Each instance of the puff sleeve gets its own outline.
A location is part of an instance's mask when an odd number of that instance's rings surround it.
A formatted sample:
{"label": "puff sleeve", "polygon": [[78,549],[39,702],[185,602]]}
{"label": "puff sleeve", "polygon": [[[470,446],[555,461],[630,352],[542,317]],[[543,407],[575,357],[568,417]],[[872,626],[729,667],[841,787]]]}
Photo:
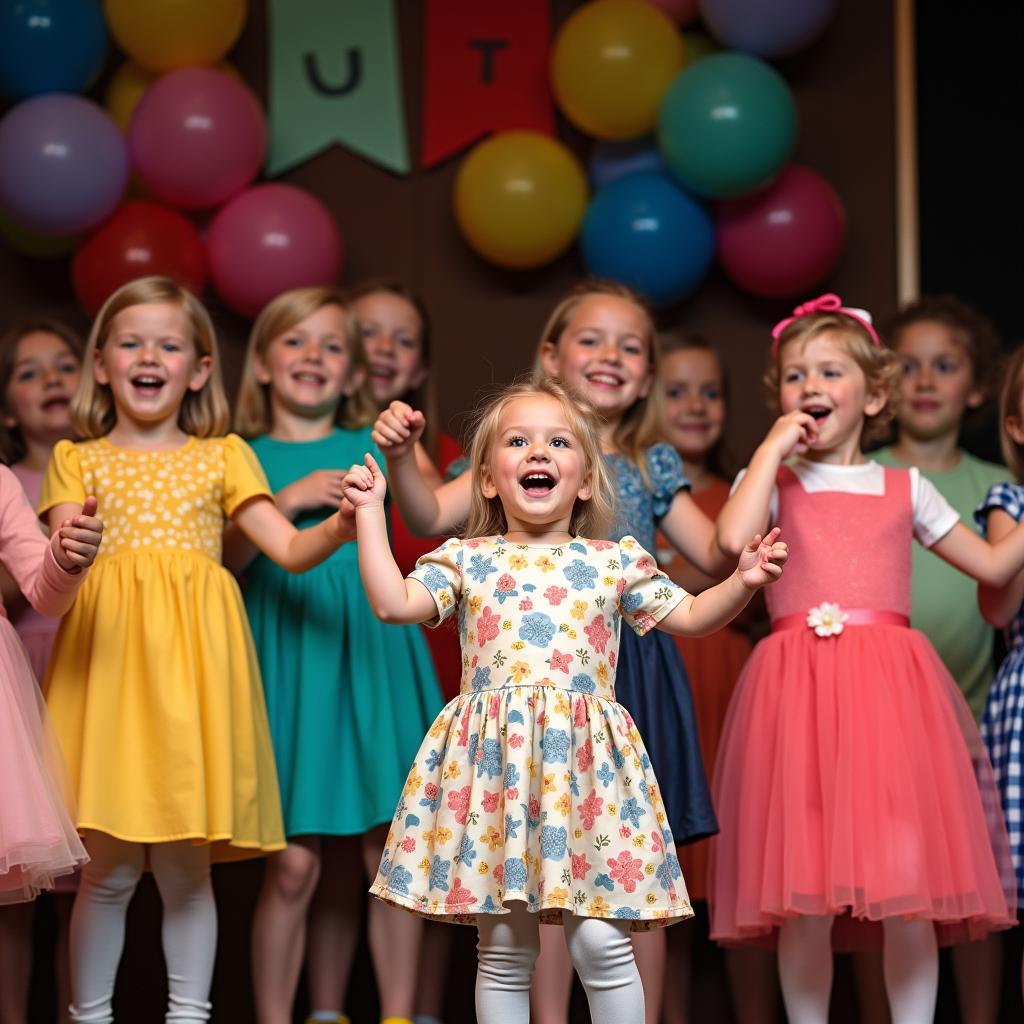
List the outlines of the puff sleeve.
{"label": "puff sleeve", "polygon": [[673,609],[688,593],[658,568],[655,558],[650,554],[631,536],[625,536],[620,543],[621,575],[617,586],[618,606],[623,619],[638,635],[643,636]]}
{"label": "puff sleeve", "polygon": [[437,609],[437,617],[424,624],[435,627],[452,615],[460,600],[462,588],[463,544],[460,538],[451,538],[434,550],[421,556],[408,578],[418,580],[430,593]]}

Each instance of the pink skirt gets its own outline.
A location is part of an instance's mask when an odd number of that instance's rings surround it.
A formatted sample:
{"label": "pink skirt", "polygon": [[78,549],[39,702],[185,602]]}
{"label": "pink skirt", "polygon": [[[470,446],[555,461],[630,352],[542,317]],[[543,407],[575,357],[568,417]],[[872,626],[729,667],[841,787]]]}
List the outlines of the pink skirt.
{"label": "pink skirt", "polygon": [[55,878],[71,873],[88,859],[74,826],[73,799],[64,761],[46,713],[44,703],[23,648],[11,624],[0,617],[0,904],[24,901],[53,886]]}
{"label": "pink skirt", "polygon": [[[784,919],[799,915],[849,915],[856,921],[878,921],[892,917],[935,920],[942,943],[961,941],[1015,925],[1014,878],[1008,840],[989,763],[965,701],[926,637],[914,630],[894,625],[849,626],[838,636],[819,638],[808,628],[780,630],[759,643],[739,680],[724,729],[714,777],[715,804],[721,826],[710,867],[712,937],[724,943],[771,939]],[[855,927],[844,929],[848,944],[859,945]]]}

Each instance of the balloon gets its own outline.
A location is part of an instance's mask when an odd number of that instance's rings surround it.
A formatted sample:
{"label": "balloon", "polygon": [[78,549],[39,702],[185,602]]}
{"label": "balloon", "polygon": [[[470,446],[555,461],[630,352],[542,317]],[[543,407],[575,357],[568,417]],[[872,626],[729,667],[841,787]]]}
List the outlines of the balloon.
{"label": "balloon", "polygon": [[581,235],[583,258],[591,274],[623,282],[641,292],[657,305],[667,305],[678,301],[697,286],[710,266],[714,251],[714,236],[711,219],[703,208],[664,174],[642,173],[617,180],[598,193],[587,210]]}
{"label": "balloon", "polygon": [[50,236],[38,235],[23,228],[2,211],[0,211],[0,238],[12,249],[20,254],[39,259],[54,259],[66,257],[73,252],[78,243],[77,236]]}
{"label": "balloon", "polygon": [[688,25],[698,17],[699,0],[645,0],[652,6],[659,9],[680,26]]}
{"label": "balloon", "polygon": [[700,9],[705,23],[713,35],[726,47],[770,58],[789,56],[807,47],[823,30],[833,15],[838,4],[835,0],[724,0],[700,0]]}
{"label": "balloon", "polygon": [[253,93],[244,84],[213,68],[194,67],[172,71],[151,84],[137,104],[129,130],[129,143],[133,164],[143,185],[158,199],[188,209],[203,209],[218,206],[252,181],[262,167],[266,146],[266,129],[262,108]]}
{"label": "balloon", "polygon": [[0,5],[0,92],[17,99],[48,92],[80,92],[89,87],[101,70],[107,50],[107,33],[97,0],[10,0]]}
{"label": "balloon", "polygon": [[514,131],[497,134],[477,145],[459,166],[454,185],[455,218],[466,241],[482,257],[500,266],[517,269],[536,267],[552,261],[570,246],[578,231],[587,199],[587,181],[578,161],[564,145],[551,137],[533,132]]}
{"label": "balloon", "polygon": [[76,95],[56,93],[33,97],[12,108],[0,121],[0,205],[21,226],[42,235],[79,234],[97,225],[115,209],[124,192],[128,177],[129,165],[126,144],[114,121],[96,104]]}
{"label": "balloon", "polygon": [[216,215],[208,228],[207,245],[213,286],[227,305],[244,316],[254,317],[268,301],[288,289],[334,283],[340,270],[342,245],[338,230],[330,213],[317,198],[294,186],[283,184],[264,184],[249,189],[234,197]]}
{"label": "balloon", "polygon": [[599,142],[593,147],[588,163],[588,171],[591,183],[595,188],[599,189],[622,177],[646,171],[663,172],[667,169],[653,137],[645,138],[627,142]]}
{"label": "balloon", "polygon": [[197,230],[188,219],[178,212],[148,201],[128,200],[102,225],[81,244],[72,260],[72,283],[78,302],[90,316],[94,316],[108,297],[122,285],[139,277],[157,275],[170,277],[197,295],[201,294],[207,278],[207,264],[204,246]]}
{"label": "balloon", "polygon": [[723,53],[708,56],[678,76],[666,94],[659,115],[658,140],[667,165],[684,186],[701,195],[716,197],[734,197],[764,187],[776,174],[792,150],[796,135],[796,113],[793,98],[783,78],[773,69],[758,59],[741,54]]}
{"label": "balloon", "polygon": [[642,0],[595,0],[578,8],[562,25],[553,44],[550,62],[552,86],[555,98],[565,115],[582,131],[599,138],[613,140],[632,139],[652,132],[657,119],[658,106],[666,89],[685,63],[685,48],[679,32],[666,15]]}
{"label": "balloon", "polygon": [[110,31],[121,48],[141,66],[151,71],[162,72],[185,66],[215,64],[231,49],[240,34],[247,15],[247,0],[105,0],[105,11]]}
{"label": "balloon", "polygon": [[788,165],[769,188],[753,196],[720,202],[715,216],[719,260],[726,274],[742,289],[762,297],[780,298],[804,294],[813,289],[833,270],[839,258],[845,238],[846,219],[843,207],[834,190],[816,173],[802,165]]}

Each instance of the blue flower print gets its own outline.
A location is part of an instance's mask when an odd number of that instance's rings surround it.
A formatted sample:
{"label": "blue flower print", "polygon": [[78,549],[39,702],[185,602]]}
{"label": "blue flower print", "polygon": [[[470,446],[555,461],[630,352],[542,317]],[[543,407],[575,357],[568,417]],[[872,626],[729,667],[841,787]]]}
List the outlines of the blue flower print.
{"label": "blue flower print", "polygon": [[615,768],[618,770],[624,769],[626,761],[625,757],[617,748],[613,747],[611,751],[611,754]]}
{"label": "blue flower print", "polygon": [[438,786],[436,795],[433,800],[426,796],[420,799],[420,806],[426,807],[431,814],[436,814],[441,803],[444,790]]}
{"label": "blue flower print", "polygon": [[677,858],[666,850],[666,860],[658,866],[655,874],[663,890],[668,892],[672,887],[672,880],[679,878],[681,873]]}
{"label": "blue flower print", "polygon": [[492,896],[489,893],[484,901],[480,906],[479,911],[481,913],[497,913],[499,909]]}
{"label": "blue flower print", "polygon": [[600,769],[596,772],[596,776],[602,783],[604,788],[607,788],[610,783],[615,779],[615,775],[608,763],[609,762],[603,761]]}
{"label": "blue flower print", "polygon": [[521,712],[517,710],[512,710],[508,713],[507,720],[508,724],[524,724],[524,718]]}
{"label": "blue flower print", "polygon": [[648,806],[652,806],[652,801],[649,788],[645,780],[641,779],[639,785],[644,799]]}
{"label": "blue flower print", "polygon": [[541,830],[540,842],[542,859],[553,860],[561,860],[566,856],[567,832],[565,826],[556,826],[544,825]]}
{"label": "blue flower print", "polygon": [[490,687],[492,683],[490,676],[491,667],[478,666],[475,670],[471,683],[473,691],[480,691]]}
{"label": "blue flower print", "polygon": [[577,541],[573,541],[568,546],[569,550],[578,552],[582,554],[587,554],[587,549],[585,545]]}
{"label": "blue flower print", "polygon": [[456,858],[463,864],[468,866],[472,865],[477,856],[477,852],[471,839],[468,833],[464,833],[461,841],[459,853]]}
{"label": "blue flower print", "polygon": [[449,580],[442,571],[433,565],[427,565],[423,569],[421,574],[418,574],[418,578],[424,583],[432,593],[437,593],[450,587]]}
{"label": "blue flower print", "polygon": [[435,855],[431,864],[429,879],[429,888],[433,889],[435,888],[445,892],[449,891],[448,874],[451,865],[451,861],[446,859],[442,859],[440,855]]}
{"label": "blue flower print", "polygon": [[569,735],[564,729],[550,728],[545,731],[541,744],[543,749],[543,760],[544,764],[567,763],[569,744]]}
{"label": "blue flower print", "polygon": [[395,866],[388,876],[388,890],[399,894],[408,895],[409,891],[409,885],[413,879],[411,872],[400,866]]}
{"label": "blue flower print", "polygon": [[379,869],[379,873],[383,878],[387,879],[390,875],[394,866],[393,862],[388,857],[386,852],[382,860]]}
{"label": "blue flower print", "polygon": [[533,612],[523,616],[519,631],[519,638],[539,648],[545,648],[555,635],[557,628],[555,623],[550,616],[542,612]]}
{"label": "blue flower print", "polygon": [[593,679],[585,673],[578,673],[572,677],[570,688],[576,691],[591,694],[595,691],[595,683]]}
{"label": "blue flower print", "polygon": [[425,761],[425,767],[428,772],[434,772],[443,763],[444,757],[444,752],[432,749]]}
{"label": "blue flower print", "polygon": [[624,592],[620,598],[620,604],[623,612],[627,614],[631,614],[638,610],[643,604],[643,594],[634,592]]}
{"label": "blue flower print", "polygon": [[483,583],[488,576],[498,571],[490,558],[479,554],[471,556],[469,568],[466,571],[471,578],[477,582]]}
{"label": "blue flower print", "polygon": [[563,569],[563,574],[570,583],[574,591],[581,591],[587,589],[596,589],[595,582],[598,576],[598,571],[596,567],[590,566],[580,559],[574,559],[572,563]]}
{"label": "blue flower print", "polygon": [[[641,758],[641,763],[645,773],[651,769],[651,764],[650,757],[645,750]],[[643,787],[646,795],[647,790],[646,783],[643,783]]]}
{"label": "blue flower print", "polygon": [[577,775],[575,771],[570,771],[570,790],[572,795],[576,797],[580,797],[580,793]]}
{"label": "blue flower print", "polygon": [[541,819],[540,814],[536,817],[532,817],[529,812],[528,804],[522,803],[520,805],[523,811],[526,821],[528,832],[534,831],[540,823]]}
{"label": "blue flower print", "polygon": [[505,861],[504,868],[504,879],[506,891],[521,891],[525,888],[527,877],[527,873],[525,865],[522,859],[518,858],[510,858]]}
{"label": "blue flower print", "polygon": [[506,765],[503,782],[504,788],[507,789],[515,787],[518,783],[521,775],[515,765],[510,762]]}
{"label": "blue flower print", "polygon": [[636,798],[630,797],[622,802],[620,809],[620,820],[629,821],[633,828],[640,828],[640,818],[647,813],[639,804]]}
{"label": "blue flower print", "polygon": [[634,908],[628,907],[620,907],[614,912],[613,917],[617,919],[621,919],[636,920],[640,919],[640,912]]}
{"label": "blue flower print", "polygon": [[609,892],[614,891],[615,885],[609,874],[601,872],[594,879],[594,885],[606,888]]}
{"label": "blue flower print", "polygon": [[405,827],[409,828],[417,826],[420,824],[420,819],[418,815],[414,814],[409,814],[405,816],[404,823]]}
{"label": "blue flower print", "polygon": [[501,761],[501,745],[499,740],[495,738],[486,738],[483,745],[483,757],[477,764],[477,778],[481,778],[486,773],[488,780],[502,774]]}
{"label": "blue flower print", "polygon": [[505,818],[505,836],[506,840],[510,838],[518,838],[518,828],[522,826],[523,820],[517,820],[512,818],[511,814],[506,813]]}

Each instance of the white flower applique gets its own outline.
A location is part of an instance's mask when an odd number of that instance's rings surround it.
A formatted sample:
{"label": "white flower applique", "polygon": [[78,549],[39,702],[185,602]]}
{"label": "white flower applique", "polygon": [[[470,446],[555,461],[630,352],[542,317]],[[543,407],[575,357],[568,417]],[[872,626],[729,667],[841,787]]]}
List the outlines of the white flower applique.
{"label": "white flower applique", "polygon": [[842,633],[846,621],[848,617],[836,603],[823,602],[823,603],[809,610],[806,621],[808,626],[813,629],[817,636],[826,637]]}

